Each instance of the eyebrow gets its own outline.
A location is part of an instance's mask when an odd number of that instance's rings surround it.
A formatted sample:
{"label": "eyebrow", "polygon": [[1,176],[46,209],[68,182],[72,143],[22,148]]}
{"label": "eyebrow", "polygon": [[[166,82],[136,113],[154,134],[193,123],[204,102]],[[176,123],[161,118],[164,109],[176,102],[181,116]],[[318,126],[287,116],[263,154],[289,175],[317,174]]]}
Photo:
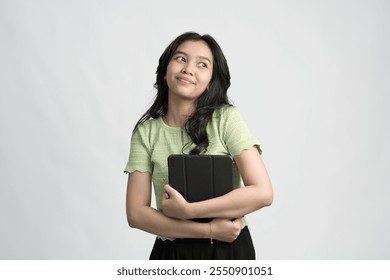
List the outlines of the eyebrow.
{"label": "eyebrow", "polygon": [[[212,64],[211,60],[207,57],[203,56],[198,56],[197,58],[205,59],[206,60],[211,64]],[[174,55],[179,54],[183,54],[187,56],[189,55],[185,52],[183,51],[176,51],[174,54]]]}

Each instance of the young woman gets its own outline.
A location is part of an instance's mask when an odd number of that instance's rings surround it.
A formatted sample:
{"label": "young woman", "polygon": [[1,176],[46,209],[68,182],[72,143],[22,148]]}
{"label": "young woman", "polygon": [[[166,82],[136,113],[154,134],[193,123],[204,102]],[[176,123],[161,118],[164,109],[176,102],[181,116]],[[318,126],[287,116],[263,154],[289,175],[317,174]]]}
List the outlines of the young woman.
{"label": "young woman", "polygon": [[[130,153],[125,171],[128,175],[127,198],[127,218],[130,226],[157,235],[150,259],[255,259],[255,252],[247,225],[245,215],[271,204],[273,199],[273,193],[271,183],[261,157],[260,143],[250,131],[240,114],[228,101],[227,92],[230,85],[230,75],[228,65],[220,47],[211,36],[188,32],[179,36],[166,48],[159,61],[155,86],[157,93],[154,103],[139,120],[132,134]],[[167,159],[170,154],[193,154],[230,155],[234,160],[235,177],[234,190],[223,196],[199,202],[189,203],[174,189],[168,185],[168,168]],[[152,182],[155,190],[157,209],[151,208]],[[216,217],[209,223],[198,223],[190,219]]]}

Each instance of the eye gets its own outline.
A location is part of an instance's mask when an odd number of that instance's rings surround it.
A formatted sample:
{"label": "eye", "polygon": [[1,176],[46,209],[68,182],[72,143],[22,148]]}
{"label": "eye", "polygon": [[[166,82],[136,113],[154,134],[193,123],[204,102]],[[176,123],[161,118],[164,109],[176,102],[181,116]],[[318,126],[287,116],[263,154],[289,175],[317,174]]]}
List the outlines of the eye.
{"label": "eye", "polygon": [[178,56],[174,59],[181,62],[185,62],[187,60],[185,58],[181,56]]}
{"label": "eye", "polygon": [[201,61],[198,65],[199,67],[204,68],[208,68],[208,65],[206,63],[202,62]]}

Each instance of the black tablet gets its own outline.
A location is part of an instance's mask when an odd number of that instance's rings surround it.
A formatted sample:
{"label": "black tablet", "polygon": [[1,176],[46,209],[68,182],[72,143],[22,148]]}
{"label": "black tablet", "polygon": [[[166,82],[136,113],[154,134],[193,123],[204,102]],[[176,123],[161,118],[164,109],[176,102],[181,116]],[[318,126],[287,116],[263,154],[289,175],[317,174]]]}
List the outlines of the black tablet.
{"label": "black tablet", "polygon": [[173,154],[168,157],[169,181],[169,185],[176,189],[189,202],[195,202],[214,198],[225,194],[229,192],[233,189],[233,161],[230,156],[218,155],[183,155]]}

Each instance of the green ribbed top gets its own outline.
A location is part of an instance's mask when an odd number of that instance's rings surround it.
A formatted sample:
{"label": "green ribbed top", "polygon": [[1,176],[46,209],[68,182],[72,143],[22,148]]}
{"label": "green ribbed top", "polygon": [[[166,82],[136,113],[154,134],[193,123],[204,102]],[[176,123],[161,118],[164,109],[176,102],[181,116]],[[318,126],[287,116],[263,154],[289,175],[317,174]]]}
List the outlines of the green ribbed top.
{"label": "green ribbed top", "polygon": [[[161,201],[163,192],[163,186],[168,183],[168,164],[167,159],[170,154],[188,154],[196,146],[191,141],[185,130],[179,127],[169,127],[161,117],[156,119],[150,119],[139,125],[132,135],[131,139],[129,159],[124,170],[125,173],[130,173],[136,171],[151,173],[156,199],[157,209],[161,211]],[[229,155],[233,157],[238,155],[244,150],[256,146],[261,154],[260,141],[252,134],[242,116],[237,109],[231,106],[224,106],[214,111],[213,115],[207,126],[207,132],[209,139],[209,145],[205,154],[214,155]],[[234,189],[243,186],[240,175],[236,166],[234,164]],[[246,219],[243,219],[243,227],[247,224]],[[168,238],[160,237],[164,240]]]}

